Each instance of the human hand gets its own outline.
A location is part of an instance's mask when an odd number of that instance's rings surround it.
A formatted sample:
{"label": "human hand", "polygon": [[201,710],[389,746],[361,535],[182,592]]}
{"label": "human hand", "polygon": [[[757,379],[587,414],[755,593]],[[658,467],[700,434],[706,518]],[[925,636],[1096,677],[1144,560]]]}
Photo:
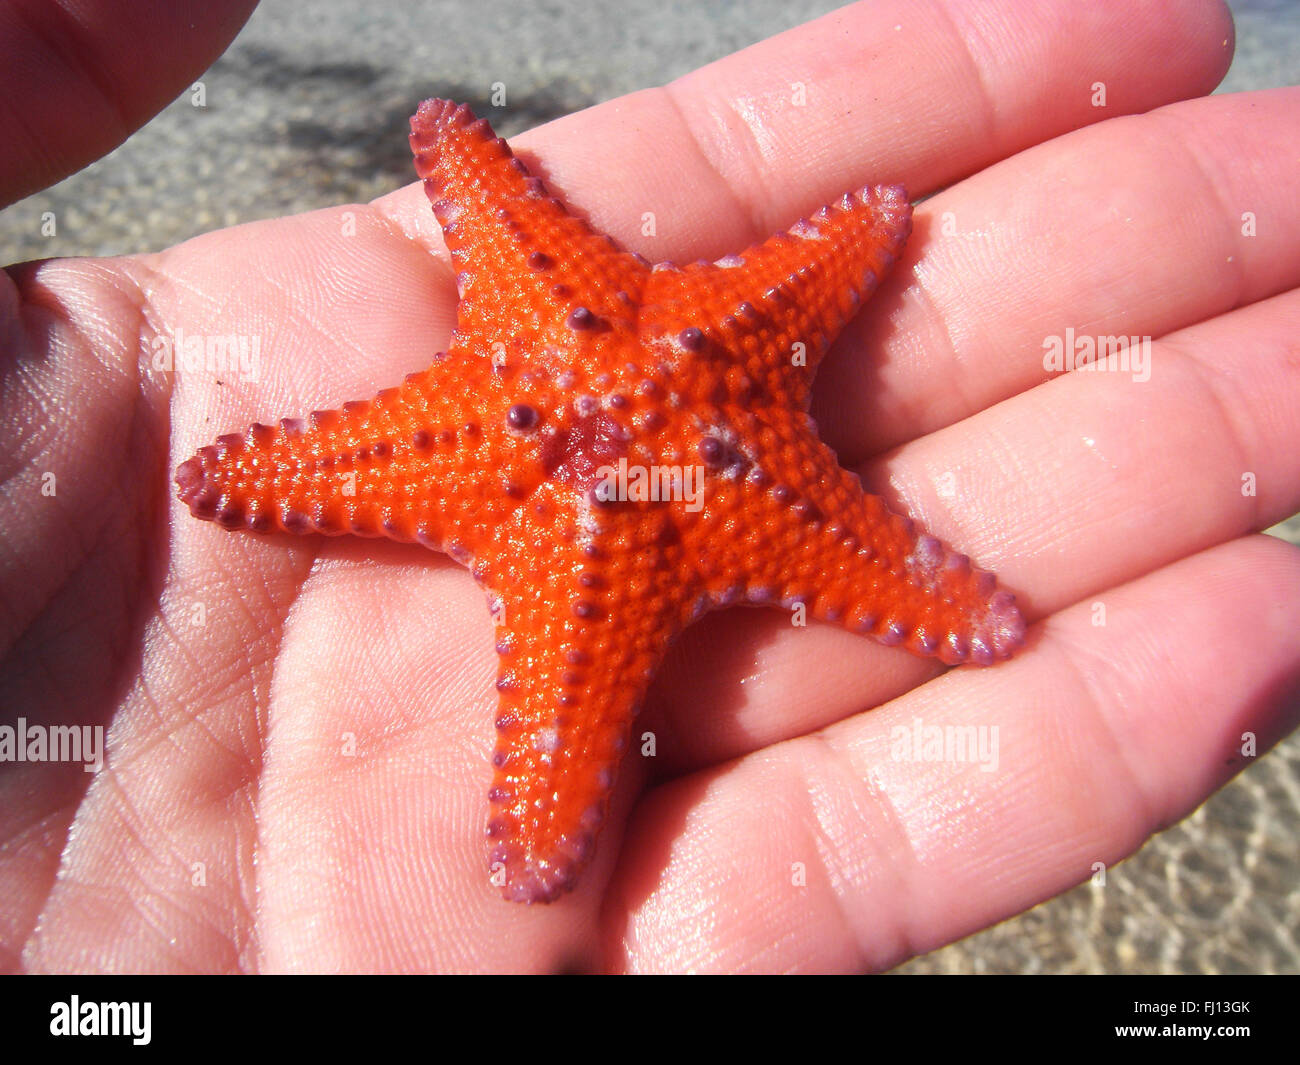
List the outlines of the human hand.
{"label": "human hand", "polygon": [[[822,367],[814,410],[828,443],[896,506],[996,571],[1040,623],[1019,658],[991,670],[951,672],[823,626],[794,630],[779,612],[726,612],[692,629],[668,661],[637,730],[657,733],[655,761],[631,756],[595,860],[574,895],[548,908],[507,906],[487,884],[482,826],[495,696],[491,625],[469,576],[444,557],[381,542],[236,536],[190,520],[168,484],[174,466],[218,433],[368,395],[425,364],[454,321],[454,293],[429,205],[416,185],[377,202],[213,233],[158,255],[21,267],[7,305],[4,429],[12,456],[1,522],[18,563],[4,570],[11,715],[111,724],[108,767],[90,783],[78,766],[5,766],[2,838],[10,842],[12,964],[48,969],[853,968],[887,966],[1054,894],[1186,812],[1238,768],[1241,732],[1258,732],[1261,752],[1294,722],[1282,709],[1297,676],[1291,548],[1248,534],[1297,509],[1295,373],[1286,350],[1297,313],[1297,205],[1287,191],[1288,93],[1198,101],[1064,135],[1078,126],[1209,90],[1228,63],[1222,14],[1145,24],[1126,10],[1062,29],[1059,15],[1017,29],[1014,49],[957,22],[928,25],[884,7],[840,13],[726,60],[674,85],[563,119],[523,139],[565,201],[637,251],[679,261],[736,250],[868,180],[901,180],[922,203],[905,258]],[[1153,337],[1150,378],[1091,372],[1044,382],[1043,341],[1067,330]],[[152,339],[176,332],[260,338],[259,381],[154,371]],[[917,723],[997,728],[999,765],[896,758],[895,740]],[[642,211],[654,210],[660,236],[649,246],[638,236]],[[918,70],[918,56],[966,54],[971,60]],[[779,106],[802,74],[808,106]],[[1243,239],[1241,212],[1274,221]],[[58,474],[57,496],[40,496],[40,476]],[[1243,473],[1255,473],[1258,496],[1241,496]]]}

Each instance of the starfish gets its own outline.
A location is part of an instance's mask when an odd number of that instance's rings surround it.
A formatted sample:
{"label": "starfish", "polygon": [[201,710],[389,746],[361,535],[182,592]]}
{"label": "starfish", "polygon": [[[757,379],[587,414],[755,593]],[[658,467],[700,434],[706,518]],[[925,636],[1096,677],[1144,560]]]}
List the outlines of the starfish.
{"label": "starfish", "polygon": [[900,186],[866,187],[740,254],[680,267],[632,255],[567,211],[468,107],[429,99],[411,120],[411,148],[454,264],[460,300],[451,344],[427,369],[365,401],[221,437],[177,469],[179,495],[195,515],[233,529],[387,537],[447,552],[487,588],[500,660],[489,838],[491,879],[511,901],[551,901],[572,887],[592,853],[634,715],[671,640],[706,611],[736,604],[781,606],[950,664],[989,664],[1022,644],[1024,624],[1012,596],[988,574],[867,492],[820,439],[808,410],[814,373],[826,350],[894,261],[910,231],[911,207]]}

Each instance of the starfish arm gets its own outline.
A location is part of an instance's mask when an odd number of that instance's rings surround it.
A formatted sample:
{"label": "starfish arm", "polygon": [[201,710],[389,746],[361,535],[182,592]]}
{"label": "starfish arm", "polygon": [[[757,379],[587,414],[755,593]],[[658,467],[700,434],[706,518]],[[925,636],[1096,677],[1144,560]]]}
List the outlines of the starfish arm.
{"label": "starfish arm", "polygon": [[648,272],[645,264],[568,212],[495,134],[486,119],[476,119],[470,107],[432,98],[423,102],[412,119],[410,140],[417,172],[424,182],[456,270],[460,301],[455,342],[469,349],[502,343],[496,357],[536,356],[540,345],[567,348],[574,332],[601,322],[625,325],[633,320],[631,306]]}
{"label": "starfish arm", "polygon": [[[856,475],[844,470],[809,488],[809,514],[801,517],[797,506],[791,511],[796,523],[810,526],[804,550],[786,558],[782,575],[787,593],[809,603],[814,617],[838,623],[850,631],[870,635],[887,646],[901,644],[916,655],[937,657],[950,666],[967,662],[983,666],[1009,657],[1024,644],[1025,623],[1012,593],[1000,587],[993,573],[975,567],[967,555],[955,551],[908,518],[891,512],[878,496],[864,492]],[[819,521],[809,520],[813,514],[825,516]]]}
{"label": "starfish arm", "polygon": [[503,519],[515,504],[503,494],[484,486],[464,459],[467,451],[488,463],[504,461],[493,452],[494,440],[464,408],[466,391],[472,387],[457,364],[440,357],[429,370],[410,375],[400,387],[383,390],[371,400],[348,403],[338,410],[314,411],[305,419],[284,419],[276,426],[254,424],[243,434],[225,435],[180,466],[175,474],[180,496],[194,515],[234,529],[381,536],[444,550],[467,562],[483,528]]}
{"label": "starfish arm", "polygon": [[570,888],[591,854],[637,710],[670,641],[684,624],[682,580],[668,565],[657,567],[646,525],[627,516],[611,517],[605,533],[538,551],[539,535],[533,522],[501,536],[494,553],[506,561],[485,560],[483,571],[497,628],[499,706],[489,829],[491,874],[507,899],[527,902],[550,901]]}
{"label": "starfish arm", "polygon": [[[751,377],[766,384],[766,391],[786,398],[806,409],[815,370],[824,354],[894,262],[911,229],[911,207],[901,186],[876,186],[848,195],[739,255],[679,268],[667,263],[655,267],[645,291],[646,317],[656,316],[664,331],[706,355],[710,349],[740,360]],[[696,330],[701,336],[682,334],[687,330]]]}
{"label": "starfish arm", "polygon": [[[1023,643],[1025,623],[1011,593],[998,587],[995,577],[920,528],[912,519],[891,512],[879,497],[864,491],[857,475],[839,466],[832,452],[810,433],[784,430],[769,421],[762,435],[780,442],[742,477],[715,487],[711,507],[724,517],[709,539],[720,546],[702,577],[713,606],[737,602],[793,608],[803,604],[812,616],[870,636],[887,645],[902,645],[917,655],[938,657],[947,664],[987,664],[1011,656]],[[740,513],[745,520],[725,519]]]}

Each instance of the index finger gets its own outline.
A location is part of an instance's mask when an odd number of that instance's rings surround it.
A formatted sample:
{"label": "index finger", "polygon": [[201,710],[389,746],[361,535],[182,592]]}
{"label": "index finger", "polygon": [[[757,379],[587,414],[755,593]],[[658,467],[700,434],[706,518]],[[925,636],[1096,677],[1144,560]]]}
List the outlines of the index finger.
{"label": "index finger", "polygon": [[[851,189],[868,184],[902,182],[915,199],[1026,147],[1080,126],[1206,93],[1218,83],[1232,58],[1232,19],[1218,0],[1197,0],[1173,12],[1162,5],[1039,3],[1011,5],[890,0],[847,7],[701,68],[663,88],[646,90],[570,115],[511,140],[512,147],[570,208],[651,261],[714,258],[737,251]],[[433,233],[427,201],[417,184],[376,202],[410,233]]]}

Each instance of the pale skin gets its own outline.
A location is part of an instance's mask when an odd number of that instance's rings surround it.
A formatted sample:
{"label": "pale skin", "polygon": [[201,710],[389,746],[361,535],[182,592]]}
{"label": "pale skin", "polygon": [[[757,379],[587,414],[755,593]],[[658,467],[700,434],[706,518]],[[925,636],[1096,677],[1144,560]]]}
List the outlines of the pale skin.
{"label": "pale skin", "polygon": [[[969,26],[959,6],[884,2],[802,27],[667,86],[557,121],[513,142],[565,201],[646,257],[683,261],[735,252],[858,185],[899,180],[921,204],[905,257],[822,366],[814,409],[826,441],[892,504],[1000,575],[1033,623],[1026,647],[1008,664],[952,671],[826,626],[795,627],[777,610],[716,613],[685,633],[653,687],[593,862],[573,894],[548,907],[506,904],[487,881],[485,839],[496,659],[484,597],[465,570],[440,554],[380,541],[234,534],[191,518],[170,484],[175,466],[218,434],[370,395],[426,363],[453,323],[455,291],[436,224],[418,184],[374,202],[215,232],[154,256],[46,262],[9,270],[0,299],[5,375],[0,412],[4,722],[107,725],[108,765],[95,777],[69,766],[0,766],[0,965],[9,970],[858,970],[885,968],[1029,907],[1118,861],[1244,768],[1243,733],[1263,752],[1295,726],[1300,657],[1300,551],[1257,532],[1300,508],[1300,203],[1293,186],[1300,89],[1204,100],[1231,60],[1232,24],[1218,4],[1191,4],[1176,15],[1067,3]],[[203,69],[238,29],[235,9],[191,30],[191,55],[163,47],[178,30],[158,12],[138,26],[176,66],[150,94],[150,67],[102,56],[87,92],[134,128]],[[176,330],[261,336],[259,382],[154,371],[141,338]],[[1,163],[7,200],[91,160],[82,111],[52,109]],[[1153,336],[1150,381],[1119,373],[1049,375],[1042,364],[1044,338],[1066,331]],[[893,731],[915,723],[998,728],[998,767],[895,758]],[[795,81],[807,83],[806,106],[787,105]],[[641,236],[643,212],[655,212],[657,237]],[[70,69],[100,47],[88,33]]]}

